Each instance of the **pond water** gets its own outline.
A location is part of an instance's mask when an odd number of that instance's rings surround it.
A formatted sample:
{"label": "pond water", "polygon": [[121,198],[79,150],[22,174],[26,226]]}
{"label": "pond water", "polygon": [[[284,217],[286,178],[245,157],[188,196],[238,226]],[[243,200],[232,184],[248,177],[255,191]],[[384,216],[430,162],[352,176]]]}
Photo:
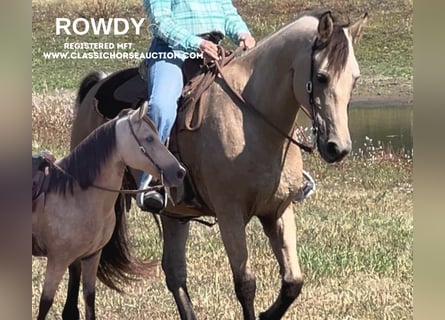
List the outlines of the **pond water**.
{"label": "pond water", "polygon": [[412,155],[413,143],[413,105],[404,106],[359,106],[351,107],[349,123],[350,127],[351,137],[353,141],[353,148],[355,152],[360,146],[362,150],[365,143],[372,144],[376,147],[381,144],[384,148],[389,147],[396,151],[404,151],[407,155]]}
{"label": "pond water", "polygon": [[[400,151],[412,157],[413,143],[413,105],[400,105],[396,106],[386,105],[379,106],[351,105],[349,116],[349,124],[352,142],[353,142],[353,152],[357,152],[367,147],[391,148],[395,151]],[[305,127],[309,127],[310,123],[305,119],[299,118],[299,122]]]}

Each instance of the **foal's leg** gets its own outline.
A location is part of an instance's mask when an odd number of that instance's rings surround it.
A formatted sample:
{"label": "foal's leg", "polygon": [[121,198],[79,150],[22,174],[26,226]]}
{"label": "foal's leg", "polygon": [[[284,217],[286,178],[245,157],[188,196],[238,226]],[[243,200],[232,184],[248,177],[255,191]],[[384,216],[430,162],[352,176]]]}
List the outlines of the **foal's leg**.
{"label": "foal's leg", "polygon": [[64,264],[57,261],[49,257],[48,257],[45,277],[43,290],[41,296],[39,306],[39,312],[37,318],[39,320],[44,320],[53,302],[54,297],[55,293],[69,263]]}
{"label": "foal's leg", "polygon": [[102,250],[99,251],[90,256],[86,258],[81,260],[82,278],[83,290],[83,294],[85,302],[85,316],[86,320],[95,320],[95,292],[96,276],[101,254]]}
{"label": "foal's leg", "polygon": [[179,221],[175,219],[162,216],[161,220],[163,228],[163,250],[162,267],[166,277],[167,287],[173,295],[176,303],[182,320],[194,320],[196,318],[187,289],[186,283],[187,273],[186,266],[185,247],[189,232],[189,222],[185,223]]}
{"label": "foal's leg", "polygon": [[234,281],[236,295],[242,307],[244,319],[247,320],[251,320],[255,319],[254,304],[254,300],[256,289],[256,282],[254,273],[251,269],[248,254],[245,229],[246,223],[244,220],[243,214],[238,210],[226,211],[231,213],[230,214],[218,216],[218,222],[223,242],[229,259]]}
{"label": "foal's leg", "polygon": [[62,315],[63,320],[78,320],[79,318],[78,301],[80,281],[81,272],[81,268],[80,261],[76,260],[78,261],[73,262],[69,267],[69,278],[67,296],[65,304]]}
{"label": "foal's leg", "polygon": [[282,284],[279,296],[271,307],[266,311],[260,314],[260,319],[280,319],[292,303],[299,295],[303,285],[303,281],[296,250],[296,229],[293,210],[291,204],[285,211],[282,216],[277,219],[264,217],[260,217],[265,233],[269,238],[271,246],[280,266],[280,272],[282,279]]}

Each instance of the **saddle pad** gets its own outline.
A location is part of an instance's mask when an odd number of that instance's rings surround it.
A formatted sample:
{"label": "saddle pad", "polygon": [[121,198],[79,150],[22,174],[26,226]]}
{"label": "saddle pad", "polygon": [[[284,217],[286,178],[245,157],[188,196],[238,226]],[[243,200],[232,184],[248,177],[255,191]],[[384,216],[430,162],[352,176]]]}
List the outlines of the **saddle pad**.
{"label": "saddle pad", "polygon": [[97,111],[108,119],[113,119],[124,109],[129,108],[136,109],[142,102],[147,100],[147,91],[146,82],[140,77],[138,68],[130,68],[111,74],[104,82],[98,90],[95,96],[97,100]]}

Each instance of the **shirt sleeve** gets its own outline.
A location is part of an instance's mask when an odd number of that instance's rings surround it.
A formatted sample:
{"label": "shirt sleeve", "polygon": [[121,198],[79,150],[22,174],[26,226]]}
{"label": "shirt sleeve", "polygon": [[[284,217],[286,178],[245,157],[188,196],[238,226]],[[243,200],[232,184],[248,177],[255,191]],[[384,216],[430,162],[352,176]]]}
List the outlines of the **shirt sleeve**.
{"label": "shirt sleeve", "polygon": [[238,44],[238,36],[242,33],[246,33],[251,34],[247,26],[241,17],[238,13],[231,0],[221,0],[221,5],[223,9],[225,17],[226,17],[225,22],[225,32],[231,39],[235,44]]}
{"label": "shirt sleeve", "polygon": [[151,23],[150,27],[154,35],[165,41],[173,49],[177,49],[192,52],[197,52],[202,39],[199,37],[178,26],[172,18],[171,5],[171,0],[143,0],[144,6]]}

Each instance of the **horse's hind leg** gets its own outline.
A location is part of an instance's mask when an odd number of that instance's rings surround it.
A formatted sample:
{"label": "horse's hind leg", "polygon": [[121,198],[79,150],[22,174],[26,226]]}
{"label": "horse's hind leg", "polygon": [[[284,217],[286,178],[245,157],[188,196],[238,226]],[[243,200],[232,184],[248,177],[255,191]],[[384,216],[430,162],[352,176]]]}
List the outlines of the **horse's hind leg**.
{"label": "horse's hind leg", "polygon": [[88,320],[95,320],[95,294],[96,276],[101,254],[102,250],[99,251],[88,257],[81,260],[82,279],[83,289],[83,294],[85,302],[85,318]]}
{"label": "horse's hind leg", "polygon": [[58,263],[54,260],[52,258],[48,257],[46,270],[43,290],[41,296],[39,306],[39,312],[37,318],[39,320],[44,320],[53,302],[54,297],[59,284],[63,276],[68,264]]}
{"label": "horse's hind leg", "polygon": [[69,267],[69,276],[67,296],[65,304],[62,315],[63,320],[78,320],[79,318],[78,301],[80,281],[81,271],[81,265],[79,260],[73,262]]}
{"label": "horse's hind leg", "polygon": [[163,250],[162,267],[166,277],[167,287],[173,295],[176,303],[182,320],[192,320],[196,319],[186,285],[186,277],[187,273],[186,266],[185,247],[189,232],[189,222],[184,223],[174,219],[163,216],[162,218],[163,234],[164,243],[163,244]]}
{"label": "horse's hind leg", "polygon": [[260,314],[260,319],[280,319],[292,303],[299,295],[303,286],[303,282],[296,249],[296,230],[293,210],[291,204],[285,211],[282,216],[277,219],[265,217],[260,218],[265,232],[269,239],[273,251],[279,263],[282,282],[280,293],[273,305],[266,311]]}

